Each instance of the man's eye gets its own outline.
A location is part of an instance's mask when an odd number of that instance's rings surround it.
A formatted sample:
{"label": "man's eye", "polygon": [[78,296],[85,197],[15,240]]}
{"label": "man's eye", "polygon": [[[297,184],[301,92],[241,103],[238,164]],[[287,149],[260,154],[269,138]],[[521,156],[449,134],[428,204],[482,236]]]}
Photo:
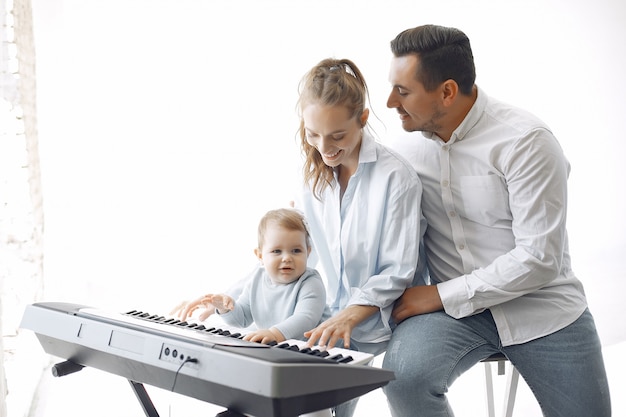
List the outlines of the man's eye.
{"label": "man's eye", "polygon": [[408,95],[408,92],[402,89],[398,89],[398,94],[403,97]]}

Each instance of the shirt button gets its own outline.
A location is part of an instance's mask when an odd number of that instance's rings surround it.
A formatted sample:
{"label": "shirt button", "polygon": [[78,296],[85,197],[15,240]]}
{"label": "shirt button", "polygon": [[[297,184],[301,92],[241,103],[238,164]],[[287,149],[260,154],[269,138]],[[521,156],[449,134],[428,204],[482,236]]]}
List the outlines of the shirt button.
{"label": "shirt button", "polygon": [[447,152],[449,150],[449,146],[448,145],[444,145],[443,147],[442,145],[442,150]]}
{"label": "shirt button", "polygon": [[454,211],[450,211],[449,213],[449,217],[454,217],[456,216],[456,212]]}
{"label": "shirt button", "polygon": [[443,180],[442,183],[442,187],[448,187],[449,185],[449,181],[447,180]]}
{"label": "shirt button", "polygon": [[459,250],[463,250],[465,249],[465,245],[464,244],[460,244],[458,247]]}

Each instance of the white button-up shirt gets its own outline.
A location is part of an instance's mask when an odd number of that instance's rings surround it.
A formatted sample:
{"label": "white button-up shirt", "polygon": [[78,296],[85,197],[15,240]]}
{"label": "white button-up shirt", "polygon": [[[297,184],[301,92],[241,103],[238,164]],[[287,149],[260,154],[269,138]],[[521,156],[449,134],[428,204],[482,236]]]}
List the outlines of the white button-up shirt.
{"label": "white button-up shirt", "polygon": [[587,307],[582,285],[571,270],[566,225],[568,163],[559,144],[547,126],[529,113],[494,100],[479,89],[477,100],[468,114],[447,143],[428,133],[405,138],[394,145],[413,164],[424,186],[422,208],[428,224],[424,240],[432,283],[436,283],[446,312],[457,319],[491,309],[503,345],[519,344],[554,332],[575,321]]}
{"label": "white button-up shirt", "polygon": [[333,188],[326,187],[321,202],[315,198],[307,186],[295,206],[304,212],[309,224],[315,255],[310,257],[315,263],[310,265],[317,268],[327,283],[327,301],[333,314],[350,305],[368,305],[380,307],[380,313],[372,316],[353,330],[352,338],[358,342],[373,343],[384,342],[390,338],[391,332],[389,321],[394,302],[413,281],[416,272],[420,234],[420,206],[422,187],[416,172],[406,160],[374,140],[369,134],[365,133],[360,149],[358,169],[350,179],[342,199],[336,177]]}

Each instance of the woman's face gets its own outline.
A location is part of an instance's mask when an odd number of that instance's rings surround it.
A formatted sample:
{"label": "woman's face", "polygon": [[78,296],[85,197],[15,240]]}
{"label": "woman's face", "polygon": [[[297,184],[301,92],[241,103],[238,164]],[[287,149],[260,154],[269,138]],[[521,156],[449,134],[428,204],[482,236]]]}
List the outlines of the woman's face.
{"label": "woman's face", "polygon": [[351,167],[357,166],[362,134],[362,128],[367,120],[368,112],[366,108],[361,117],[352,117],[349,109],[343,106],[329,106],[313,103],[303,108],[302,114],[307,142],[318,150],[325,164],[334,168],[341,165]]}

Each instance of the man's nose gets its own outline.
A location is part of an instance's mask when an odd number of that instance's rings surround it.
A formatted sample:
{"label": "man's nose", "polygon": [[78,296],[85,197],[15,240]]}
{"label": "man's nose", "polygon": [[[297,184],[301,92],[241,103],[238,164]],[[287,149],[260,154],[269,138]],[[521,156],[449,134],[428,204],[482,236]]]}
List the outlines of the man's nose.
{"label": "man's nose", "polygon": [[394,92],[392,91],[391,91],[388,97],[387,102],[386,104],[388,108],[395,108],[399,107],[397,103],[397,101],[394,96]]}

